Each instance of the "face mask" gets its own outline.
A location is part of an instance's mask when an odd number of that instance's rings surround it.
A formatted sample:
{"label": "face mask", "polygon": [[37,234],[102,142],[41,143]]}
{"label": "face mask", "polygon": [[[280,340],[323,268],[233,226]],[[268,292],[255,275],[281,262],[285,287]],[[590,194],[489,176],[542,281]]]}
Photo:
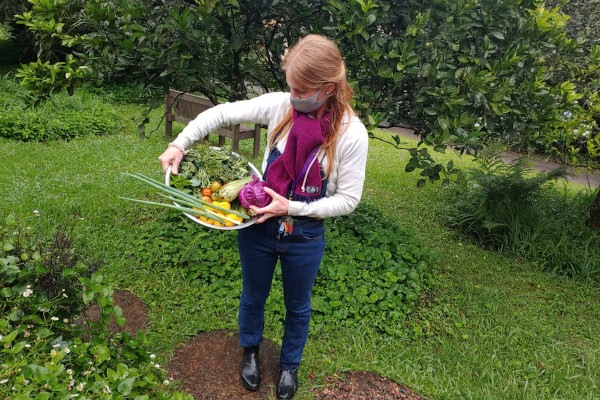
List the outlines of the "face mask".
{"label": "face mask", "polygon": [[317,100],[317,96],[319,95],[320,91],[318,91],[309,98],[305,99],[295,98],[291,98],[291,103],[293,108],[297,111],[303,113],[309,113],[314,111],[320,108],[324,104],[327,99],[327,96],[323,96],[322,100]]}

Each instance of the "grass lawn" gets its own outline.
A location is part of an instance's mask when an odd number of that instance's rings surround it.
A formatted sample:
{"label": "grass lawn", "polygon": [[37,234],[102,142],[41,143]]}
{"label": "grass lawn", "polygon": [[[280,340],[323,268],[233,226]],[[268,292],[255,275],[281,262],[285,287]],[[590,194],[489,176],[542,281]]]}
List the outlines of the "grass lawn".
{"label": "grass lawn", "polygon": [[[301,371],[301,387],[297,399],[311,399],[309,388],[323,385],[325,376],[351,370],[371,370],[395,380],[432,399],[600,399],[600,338],[599,288],[538,271],[525,262],[486,251],[462,239],[444,227],[440,210],[445,201],[444,188],[427,184],[423,189],[416,189],[417,175],[403,173],[408,155],[378,141],[371,141],[364,200],[381,208],[383,215],[409,228],[432,253],[431,271],[434,283],[417,305],[406,328],[413,332],[404,339],[380,337],[353,330],[325,331],[313,324]],[[135,259],[123,256],[128,242],[136,238],[136,227],[163,211],[122,201],[117,196],[139,197],[150,194],[149,190],[121,172],[140,172],[160,179],[162,175],[157,158],[168,142],[159,130],[146,140],[140,140],[133,128],[127,127],[120,135],[88,137],[67,142],[39,143],[20,143],[0,139],[0,149],[3,156],[3,172],[0,176],[0,215],[14,213],[21,217],[34,219],[33,210],[39,210],[39,226],[49,233],[55,229],[72,229],[82,256],[102,259],[101,273],[115,286],[132,291],[149,305],[151,322],[147,333],[166,366],[172,351],[202,330],[236,328],[237,304],[224,303],[217,309],[206,310],[201,302],[205,293],[176,269],[137,263]],[[281,337],[281,328],[276,321],[267,321],[265,335],[277,342]],[[150,128],[159,124],[160,114],[159,110],[152,115]],[[250,141],[242,141],[242,152],[251,154]],[[134,113],[133,108],[123,106],[123,113]],[[202,229],[190,223],[190,229]]]}

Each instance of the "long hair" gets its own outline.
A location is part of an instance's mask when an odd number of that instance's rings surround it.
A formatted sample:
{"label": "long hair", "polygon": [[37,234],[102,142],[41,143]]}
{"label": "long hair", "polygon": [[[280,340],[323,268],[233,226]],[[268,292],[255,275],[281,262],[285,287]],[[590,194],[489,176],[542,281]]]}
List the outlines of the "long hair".
{"label": "long hair", "polygon": [[[326,176],[331,173],[335,152],[335,147],[338,137],[343,133],[340,129],[344,115],[353,116],[354,112],[349,103],[354,94],[347,81],[345,64],[339,49],[335,43],[321,35],[312,34],[302,38],[285,54],[282,66],[288,80],[306,88],[317,89],[329,84],[335,84],[332,94],[328,97],[326,107],[331,113],[330,124],[324,147],[329,161]],[[269,139],[269,144],[272,148],[284,135],[281,133],[289,131],[292,121],[292,107],[286,115],[270,134]]]}

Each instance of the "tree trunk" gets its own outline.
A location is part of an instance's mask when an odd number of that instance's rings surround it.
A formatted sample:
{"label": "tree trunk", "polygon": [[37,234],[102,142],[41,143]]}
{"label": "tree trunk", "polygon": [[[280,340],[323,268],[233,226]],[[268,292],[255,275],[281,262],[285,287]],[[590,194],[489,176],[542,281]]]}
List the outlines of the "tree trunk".
{"label": "tree trunk", "polygon": [[592,228],[600,229],[600,188],[596,194],[595,200],[590,208],[588,217],[587,221],[587,225]]}

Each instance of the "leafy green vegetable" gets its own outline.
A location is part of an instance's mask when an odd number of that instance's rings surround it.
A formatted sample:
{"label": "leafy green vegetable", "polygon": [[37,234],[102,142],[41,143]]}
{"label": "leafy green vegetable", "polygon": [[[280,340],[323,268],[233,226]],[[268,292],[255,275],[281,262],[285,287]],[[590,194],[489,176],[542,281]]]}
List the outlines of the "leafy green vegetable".
{"label": "leafy green vegetable", "polygon": [[233,153],[230,146],[226,145],[218,149],[210,146],[209,144],[202,143],[190,149],[186,155],[180,167],[180,174],[186,179],[190,181],[193,187],[209,187],[212,181],[217,181],[224,183],[248,177],[248,161],[244,156]]}

